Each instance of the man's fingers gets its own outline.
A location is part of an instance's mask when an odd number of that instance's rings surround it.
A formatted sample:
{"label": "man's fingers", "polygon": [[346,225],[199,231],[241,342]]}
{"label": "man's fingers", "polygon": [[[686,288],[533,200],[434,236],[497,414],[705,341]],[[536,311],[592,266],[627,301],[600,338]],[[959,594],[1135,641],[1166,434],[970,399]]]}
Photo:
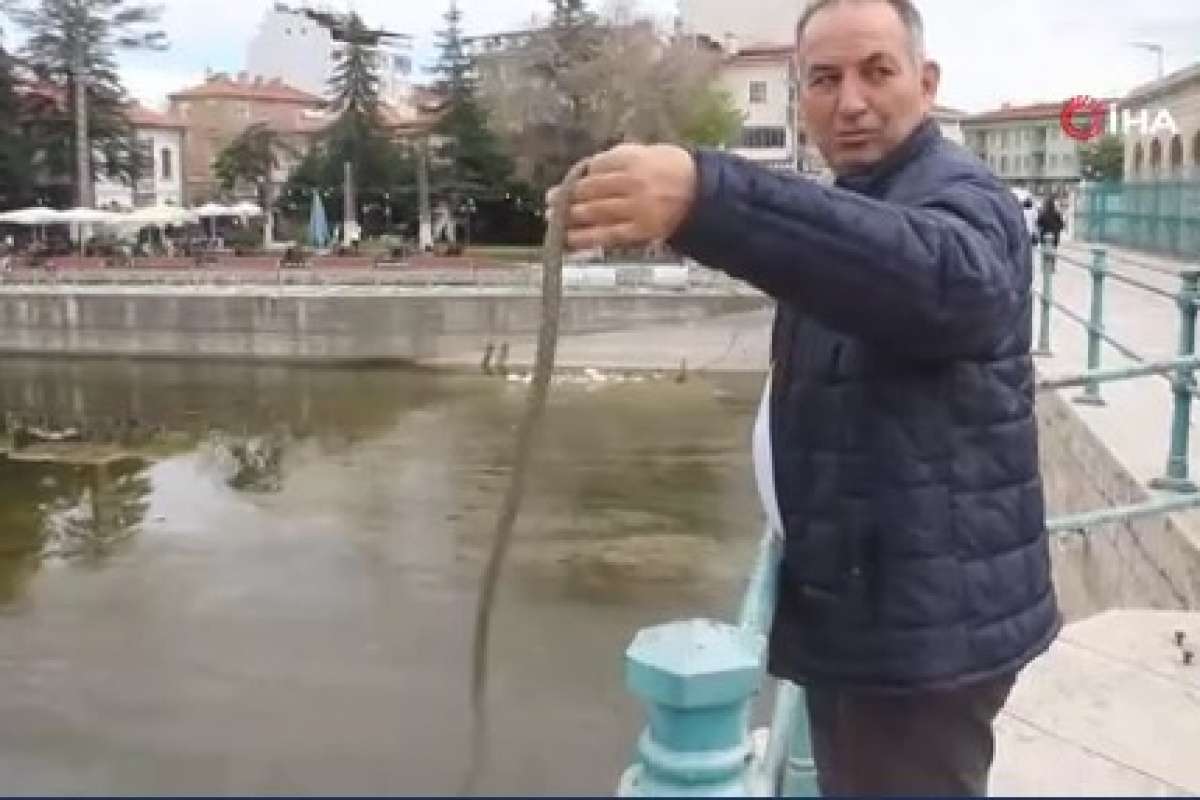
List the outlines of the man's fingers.
{"label": "man's fingers", "polygon": [[631,222],[613,225],[571,229],[568,233],[567,243],[570,250],[583,250],[601,247],[623,246],[643,244],[649,242],[636,223]]}
{"label": "man's fingers", "polygon": [[633,220],[633,216],[630,201],[624,197],[586,202],[578,202],[571,205],[568,223],[571,228],[583,228],[601,226],[609,226]]}
{"label": "man's fingers", "polygon": [[627,170],[640,157],[645,149],[644,145],[630,144],[622,144],[590,158],[588,175],[597,175]]}
{"label": "man's fingers", "polygon": [[634,180],[629,172],[611,172],[585,178],[577,184],[572,195],[572,203],[576,204],[629,196],[634,188]]}

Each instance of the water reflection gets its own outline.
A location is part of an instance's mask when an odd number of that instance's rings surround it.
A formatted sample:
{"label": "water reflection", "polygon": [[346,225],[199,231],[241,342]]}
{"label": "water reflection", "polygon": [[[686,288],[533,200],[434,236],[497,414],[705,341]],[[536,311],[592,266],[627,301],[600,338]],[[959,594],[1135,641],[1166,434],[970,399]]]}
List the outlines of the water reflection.
{"label": "water reflection", "polygon": [[92,465],[75,465],[56,463],[24,463],[0,456],[0,605],[16,601],[32,576],[46,559],[75,559],[95,565],[112,555],[138,528],[144,520],[151,488],[145,469],[146,462],[134,458]]}
{"label": "water reflection", "polygon": [[[524,387],[490,379],[389,371],[162,364],[17,362],[0,372],[0,410],[63,420],[132,419],[157,434],[130,449],[142,460],[110,465],[104,473],[64,465],[0,462],[0,686],[0,773],[11,791],[38,794],[446,793],[458,787],[470,721],[465,694],[476,583],[512,457],[513,429],[524,404]],[[558,388],[553,396],[495,621],[492,769],[480,788],[496,794],[609,793],[630,752],[642,718],[621,687],[620,656],[637,627],[679,617],[730,612],[752,552],[759,521],[745,448],[759,379]]]}

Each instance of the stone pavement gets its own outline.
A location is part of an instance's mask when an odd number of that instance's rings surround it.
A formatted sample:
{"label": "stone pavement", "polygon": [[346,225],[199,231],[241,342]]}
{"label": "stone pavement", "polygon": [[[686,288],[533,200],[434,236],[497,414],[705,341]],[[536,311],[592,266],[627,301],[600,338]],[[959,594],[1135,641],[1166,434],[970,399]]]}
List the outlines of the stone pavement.
{"label": "stone pavement", "polygon": [[1173,637],[1181,630],[1193,651],[1200,646],[1200,615],[1188,612],[1116,611],[1068,627],[1049,653],[1030,667],[1021,678],[997,726],[997,756],[991,788],[995,795],[1046,796],[1200,796],[1200,665],[1186,666]]}
{"label": "stone pavement", "polygon": [[[1053,648],[1024,674],[998,726],[998,755],[992,790],[997,794],[1032,795],[1109,795],[1174,796],[1200,793],[1200,666],[1186,666],[1173,638],[1176,630],[1185,631],[1191,649],[1200,649],[1200,612],[1115,611],[1068,627]],[[1173,403],[1169,382],[1160,376],[1102,385],[1103,407],[1073,406],[1082,422],[1096,434],[1130,475],[1143,485],[1165,473]],[[1105,292],[1105,331],[1145,360],[1174,359],[1178,346],[1178,312],[1174,302],[1109,278]],[[1053,356],[1037,360],[1044,377],[1082,373],[1087,367],[1087,337],[1084,327],[1056,310],[1050,327]],[[1090,273],[1065,259],[1088,265],[1092,257],[1090,245],[1065,244],[1055,280],[1055,299],[1084,319],[1089,316],[1091,291]],[[1170,293],[1178,291],[1179,278],[1133,267],[1133,261],[1176,272],[1188,264],[1109,247],[1109,268]],[[1182,531],[1200,549],[1200,511],[1174,516]],[[1133,366],[1134,360],[1105,344],[1101,367]],[[1191,459],[1193,474],[1200,478],[1200,425],[1193,425]],[[1081,393],[1073,388],[1062,393],[1068,399]],[[1193,409],[1193,421],[1200,424],[1200,409]],[[1036,285],[1041,286],[1039,256]]]}

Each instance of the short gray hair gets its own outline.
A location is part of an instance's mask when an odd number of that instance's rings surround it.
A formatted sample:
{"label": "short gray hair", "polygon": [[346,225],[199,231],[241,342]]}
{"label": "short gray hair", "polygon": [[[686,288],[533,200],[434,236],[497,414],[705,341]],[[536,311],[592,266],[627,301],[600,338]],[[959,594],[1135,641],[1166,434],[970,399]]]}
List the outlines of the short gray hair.
{"label": "short gray hair", "polygon": [[813,17],[822,10],[845,3],[883,2],[892,7],[908,32],[911,48],[911,52],[918,67],[925,57],[925,27],[921,13],[912,0],[810,0],[798,22],[796,30],[796,43],[801,41],[806,30]]}

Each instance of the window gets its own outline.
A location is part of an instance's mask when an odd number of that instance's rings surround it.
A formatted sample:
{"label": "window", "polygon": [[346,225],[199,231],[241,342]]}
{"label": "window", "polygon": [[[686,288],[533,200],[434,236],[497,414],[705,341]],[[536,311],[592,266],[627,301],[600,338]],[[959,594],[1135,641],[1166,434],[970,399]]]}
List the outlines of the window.
{"label": "window", "polygon": [[1058,154],[1050,154],[1050,167],[1053,169],[1057,169],[1059,164],[1059,158]]}
{"label": "window", "polygon": [[173,179],[173,163],[172,152],[169,148],[163,147],[160,152],[160,172],[162,181],[169,181]]}
{"label": "window", "polygon": [[1000,167],[1002,173],[1007,173],[1009,169],[1009,156],[1005,155],[1001,157],[1001,169]]}
{"label": "window", "polygon": [[1001,147],[1006,150],[1009,146],[1009,135],[1008,131],[1001,132]]}
{"label": "window", "polygon": [[1145,162],[1145,151],[1142,143],[1139,142],[1135,147],[1134,154],[1133,174],[1136,175],[1140,174],[1143,170]]}
{"label": "window", "polygon": [[751,81],[749,85],[749,102],[752,104],[763,104],[767,103],[767,83],[764,81]]}
{"label": "window", "polygon": [[786,147],[786,131],[784,127],[768,126],[751,126],[743,129],[741,146],[746,149],[757,149],[780,148]]}

